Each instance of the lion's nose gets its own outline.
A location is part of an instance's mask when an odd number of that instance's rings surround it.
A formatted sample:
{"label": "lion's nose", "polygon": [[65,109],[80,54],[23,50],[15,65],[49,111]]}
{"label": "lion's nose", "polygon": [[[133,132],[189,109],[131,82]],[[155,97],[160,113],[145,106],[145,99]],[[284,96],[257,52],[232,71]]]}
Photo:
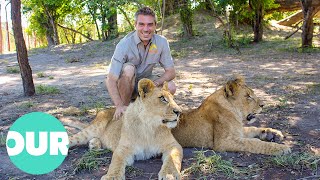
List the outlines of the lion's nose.
{"label": "lion's nose", "polygon": [[175,110],[174,108],[173,112],[178,116],[179,116],[181,112],[179,110]]}

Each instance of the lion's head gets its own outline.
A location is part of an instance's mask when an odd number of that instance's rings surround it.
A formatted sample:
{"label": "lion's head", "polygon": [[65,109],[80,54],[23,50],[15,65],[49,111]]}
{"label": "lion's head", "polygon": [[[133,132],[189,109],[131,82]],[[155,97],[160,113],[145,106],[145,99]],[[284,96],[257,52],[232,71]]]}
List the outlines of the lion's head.
{"label": "lion's head", "polygon": [[181,112],[181,108],[177,105],[173,98],[173,95],[169,91],[167,82],[164,83],[163,87],[156,87],[154,83],[150,80],[145,78],[138,81],[138,88],[139,98],[142,103],[144,107],[143,109],[147,111],[143,114],[149,114],[152,121],[150,122],[157,126],[165,126],[169,128],[173,128],[177,126],[179,118]]}
{"label": "lion's head", "polygon": [[264,105],[262,101],[255,95],[252,89],[248,87],[245,83],[244,77],[240,76],[236,76],[235,79],[228,81],[224,88],[225,92],[225,95],[229,102],[230,102],[234,105],[233,106],[237,108],[237,112],[242,114],[241,115],[243,119],[243,120],[250,124],[254,122],[255,120],[255,116],[256,114],[261,112],[262,108]]}

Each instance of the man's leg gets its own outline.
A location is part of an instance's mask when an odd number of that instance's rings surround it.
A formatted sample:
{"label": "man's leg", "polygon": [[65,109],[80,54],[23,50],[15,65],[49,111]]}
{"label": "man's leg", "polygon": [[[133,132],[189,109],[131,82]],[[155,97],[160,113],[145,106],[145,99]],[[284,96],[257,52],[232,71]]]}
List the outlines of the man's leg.
{"label": "man's leg", "polygon": [[125,106],[128,106],[131,100],[131,98],[134,88],[135,84],[136,72],[134,65],[130,64],[125,64],[122,70],[122,73],[118,81],[118,87],[120,96]]}
{"label": "man's leg", "polygon": [[176,91],[176,86],[174,82],[173,81],[169,81],[168,83],[168,87],[171,94],[174,95]]}
{"label": "man's leg", "polygon": [[[176,91],[176,86],[173,80],[172,80],[168,82],[168,87],[171,94],[174,95]],[[145,78],[151,79],[150,80],[154,81],[159,78],[160,78],[160,75],[156,74],[153,74]]]}

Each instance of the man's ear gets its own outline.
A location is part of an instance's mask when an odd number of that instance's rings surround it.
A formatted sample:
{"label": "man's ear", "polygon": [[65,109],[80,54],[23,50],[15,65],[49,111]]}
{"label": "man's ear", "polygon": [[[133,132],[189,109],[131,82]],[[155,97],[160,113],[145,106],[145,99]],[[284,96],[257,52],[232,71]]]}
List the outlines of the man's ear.
{"label": "man's ear", "polygon": [[165,91],[169,91],[168,84],[169,83],[165,81],[163,84],[162,90],[163,89]]}
{"label": "man's ear", "polygon": [[145,78],[141,79],[138,83],[138,92],[140,97],[144,98],[146,95],[147,94],[151,92],[152,92],[155,87],[154,83],[150,79]]}

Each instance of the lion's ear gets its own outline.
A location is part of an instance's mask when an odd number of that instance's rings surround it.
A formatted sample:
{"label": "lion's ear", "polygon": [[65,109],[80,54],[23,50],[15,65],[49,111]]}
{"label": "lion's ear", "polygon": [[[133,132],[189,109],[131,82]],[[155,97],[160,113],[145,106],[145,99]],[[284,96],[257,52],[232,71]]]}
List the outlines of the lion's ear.
{"label": "lion's ear", "polygon": [[228,81],[225,87],[225,93],[226,97],[230,97],[234,96],[237,92],[239,87],[239,84],[235,81],[237,80],[232,80],[234,81]]}
{"label": "lion's ear", "polygon": [[163,84],[162,90],[163,89],[165,91],[169,91],[168,84],[169,83],[165,81]]}
{"label": "lion's ear", "polygon": [[144,78],[142,79],[138,82],[138,92],[140,97],[145,97],[147,93],[152,92],[155,86],[153,82],[154,81],[149,80],[151,79]]}
{"label": "lion's ear", "polygon": [[245,80],[244,76],[240,75],[235,75],[235,77],[234,81],[241,85],[244,85],[245,84]]}

